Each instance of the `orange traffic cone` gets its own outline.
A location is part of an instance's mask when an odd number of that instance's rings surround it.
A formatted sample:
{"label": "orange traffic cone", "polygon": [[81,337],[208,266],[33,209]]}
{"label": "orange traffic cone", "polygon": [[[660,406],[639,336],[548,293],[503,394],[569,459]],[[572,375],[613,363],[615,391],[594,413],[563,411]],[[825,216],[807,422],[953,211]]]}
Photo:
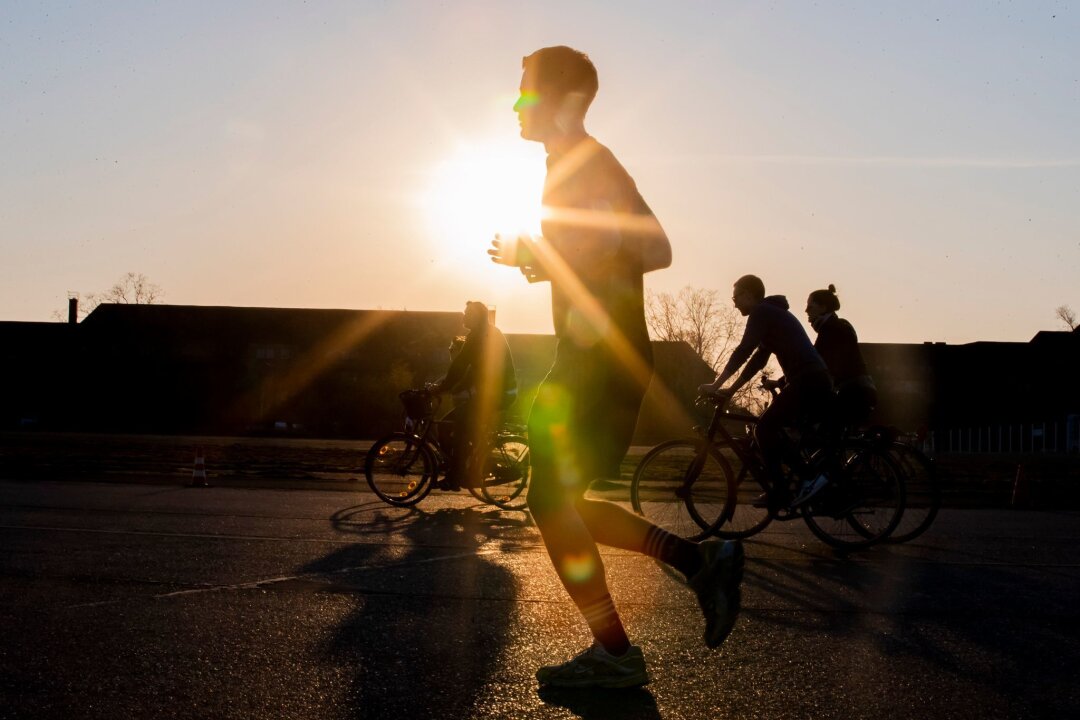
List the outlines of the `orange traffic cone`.
{"label": "orange traffic cone", "polygon": [[1029,484],[1023,470],[1022,464],[1018,464],[1017,471],[1014,483],[1011,501],[1012,508],[1027,508],[1030,499]]}
{"label": "orange traffic cone", "polygon": [[202,447],[197,447],[196,451],[191,483],[191,487],[209,487],[205,465],[205,459],[204,452]]}

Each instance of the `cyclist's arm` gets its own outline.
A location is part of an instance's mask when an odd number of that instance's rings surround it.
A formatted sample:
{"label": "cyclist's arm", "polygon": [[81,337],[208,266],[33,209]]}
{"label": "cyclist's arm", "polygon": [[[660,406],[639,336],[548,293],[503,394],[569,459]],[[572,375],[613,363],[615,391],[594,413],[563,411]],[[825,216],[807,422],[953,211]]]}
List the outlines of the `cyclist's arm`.
{"label": "cyclist's arm", "polygon": [[473,365],[477,342],[473,339],[473,333],[469,333],[460,351],[453,360],[444,378],[438,382],[437,391],[442,392],[451,390],[467,377],[470,367]]}
{"label": "cyclist's arm", "polygon": [[772,352],[759,348],[753,355],[747,363],[738,377],[729,389],[734,392],[751,380],[765,367]]}
{"label": "cyclist's arm", "polygon": [[782,376],[774,381],[766,376],[763,376],[761,383],[761,387],[767,390],[780,390],[787,386],[786,376]]}
{"label": "cyclist's arm", "polygon": [[[723,370],[710,385],[703,385],[699,390],[712,393],[719,391],[724,385],[736,372],[759,346],[761,341],[764,328],[755,316],[751,315],[748,320],[742,340],[732,353]],[[766,355],[765,363],[769,357]],[[744,379],[740,385],[745,383]],[[735,386],[732,390],[738,389]],[[765,367],[763,362],[761,367]]]}

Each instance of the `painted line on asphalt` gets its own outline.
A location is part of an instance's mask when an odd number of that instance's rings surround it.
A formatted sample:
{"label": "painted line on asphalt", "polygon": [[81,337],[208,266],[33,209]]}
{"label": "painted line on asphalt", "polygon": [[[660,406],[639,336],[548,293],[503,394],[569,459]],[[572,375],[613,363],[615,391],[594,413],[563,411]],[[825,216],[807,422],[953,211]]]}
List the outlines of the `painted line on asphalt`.
{"label": "painted line on asphalt", "polygon": [[[347,573],[412,567],[435,563],[507,552],[505,548],[488,550],[478,550],[404,562],[361,565],[314,573],[306,573],[268,578],[242,583],[207,586],[150,595],[152,599],[162,599],[208,593],[256,589],[266,586],[298,580],[313,580]],[[67,605],[65,609],[75,609],[113,605],[123,602],[130,598],[123,598],[113,600]]]}
{"label": "painted line on asphalt", "polygon": [[[363,544],[354,538],[346,540],[342,539],[299,538],[293,537],[226,534],[200,533],[190,533],[155,531],[122,530],[93,528],[82,528],[47,526],[22,526],[0,525],[0,530],[31,530],[61,532],[74,532],[96,534],[149,536],[206,539],[245,540],[297,542],[329,544]],[[370,543],[374,544],[393,544],[391,543]]]}
{"label": "painted line on asphalt", "polygon": [[202,588],[196,588],[155,595],[152,598],[159,599],[211,592],[237,590],[257,589],[264,586],[299,580],[315,580],[329,576],[355,572],[361,572],[373,570],[386,570],[407,567],[413,567],[427,564],[494,554],[504,552],[502,548],[495,550],[482,550],[411,561],[385,564],[371,564],[341,568],[326,572],[308,573],[270,578],[244,583]]}

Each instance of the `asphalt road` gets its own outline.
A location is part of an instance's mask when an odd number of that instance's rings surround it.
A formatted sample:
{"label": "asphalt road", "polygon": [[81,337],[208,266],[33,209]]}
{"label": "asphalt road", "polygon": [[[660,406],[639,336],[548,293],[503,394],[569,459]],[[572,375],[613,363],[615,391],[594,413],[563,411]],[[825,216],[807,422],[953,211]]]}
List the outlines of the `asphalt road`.
{"label": "asphalt road", "polygon": [[710,652],[700,640],[702,622],[691,593],[653,561],[624,551],[604,551],[612,590],[633,640],[644,648],[654,681],[645,690],[600,692],[538,691],[533,675],[537,665],[564,660],[590,642],[586,629],[563,593],[527,515],[482,507],[466,496],[430,495],[415,512],[388,508],[364,493],[49,482],[0,484],[0,718],[811,718],[981,718],[1074,717],[1080,699],[1077,678],[1080,661],[1080,513],[946,510],[928,534],[911,545],[881,547],[846,557],[837,556],[795,522],[777,526],[748,543],[743,615],[724,647]]}

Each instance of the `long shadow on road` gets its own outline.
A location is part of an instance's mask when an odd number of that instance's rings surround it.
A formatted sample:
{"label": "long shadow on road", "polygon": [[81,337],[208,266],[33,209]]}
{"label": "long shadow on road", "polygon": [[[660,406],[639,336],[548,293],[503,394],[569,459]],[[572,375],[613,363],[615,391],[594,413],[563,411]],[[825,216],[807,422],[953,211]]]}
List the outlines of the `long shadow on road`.
{"label": "long shadow on road", "polygon": [[1080,699],[1073,670],[1080,665],[1078,601],[1080,591],[1077,573],[1056,568],[978,560],[977,551],[963,563],[939,563],[878,547],[860,559],[809,555],[800,563],[761,557],[747,566],[746,587],[758,593],[757,608],[747,608],[746,615],[773,626],[798,632],[789,642],[798,647],[813,647],[817,641],[834,648],[837,640],[853,648],[866,644],[869,654],[854,650],[832,656],[830,666],[840,676],[863,677],[868,664],[889,664],[897,676],[914,671],[920,673],[920,692],[937,700],[944,715],[962,706],[971,717],[993,715],[1007,706],[1014,717],[1055,717],[1070,713]]}
{"label": "long shadow on road", "polygon": [[381,513],[361,525],[348,522],[348,512],[336,516],[337,526],[347,532],[393,534],[396,546],[360,544],[348,546],[307,565],[303,571],[332,576],[357,598],[357,607],[339,626],[323,650],[328,660],[353,675],[348,700],[355,718],[465,717],[487,714],[476,705],[491,694],[489,685],[505,680],[499,669],[514,621],[517,585],[511,572],[489,558],[524,522],[499,513],[482,513],[474,509],[443,509],[432,512],[410,511]]}
{"label": "long shadow on road", "polygon": [[646,689],[615,691],[539,689],[520,696],[522,683],[535,688],[530,669],[527,679],[504,666],[509,642],[527,643],[533,639],[516,632],[518,585],[512,573],[491,558],[520,544],[523,529],[532,524],[526,517],[480,511],[476,508],[376,512],[373,518],[358,507],[339,511],[331,520],[339,531],[363,537],[394,537],[395,547],[357,544],[342,549],[307,565],[302,571],[335,578],[343,589],[360,597],[358,606],[338,628],[323,650],[328,660],[353,674],[349,700],[353,718],[414,717],[515,717],[533,692],[546,706],[564,709],[585,720],[659,720],[655,697]]}

